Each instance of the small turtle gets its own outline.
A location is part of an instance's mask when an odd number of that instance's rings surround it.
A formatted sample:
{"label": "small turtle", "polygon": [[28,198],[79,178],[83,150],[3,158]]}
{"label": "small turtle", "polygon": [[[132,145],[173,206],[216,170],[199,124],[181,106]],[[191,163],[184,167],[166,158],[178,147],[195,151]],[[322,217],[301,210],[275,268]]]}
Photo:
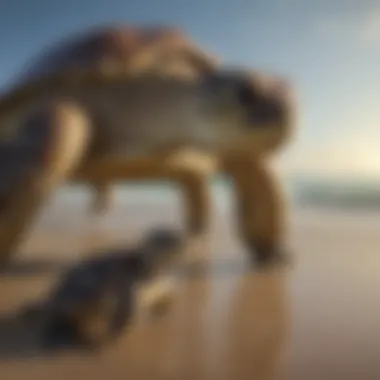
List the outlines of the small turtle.
{"label": "small turtle", "polygon": [[[141,178],[163,172],[187,183],[186,192],[197,198],[189,219],[190,230],[197,234],[202,230],[198,215],[205,202],[204,193],[196,195],[197,178],[190,174],[199,165],[184,158],[183,151],[199,152],[206,156],[217,158],[245,157],[235,178],[239,201],[239,213],[244,237],[256,250],[255,254],[267,262],[282,251],[278,248],[281,232],[281,199],[276,195],[277,188],[272,182],[272,177],[257,159],[287,141],[293,128],[295,107],[289,84],[278,81],[267,81],[243,68],[221,67],[215,71],[200,70],[195,80],[181,75],[162,75],[161,71],[141,69],[140,64],[148,59],[145,53],[157,59],[155,49],[147,51],[135,57],[138,63],[124,67],[117,65],[108,69],[93,68],[86,66],[58,70],[20,82],[3,94],[0,103],[0,139],[6,159],[0,163],[3,169],[9,165],[8,172],[3,181],[6,201],[0,200],[0,270],[7,264],[44,203],[64,183],[71,182],[108,184],[125,180],[136,175]],[[6,151],[23,152],[21,141],[34,146],[30,151],[25,149],[25,159],[27,175],[21,174]],[[233,173],[237,167],[233,163],[228,171]]]}
{"label": "small turtle", "polygon": [[139,250],[129,252],[118,252],[104,257],[87,260],[68,270],[53,291],[44,306],[41,320],[42,324],[42,345],[50,347],[66,343],[96,347],[119,336],[122,330],[132,317],[134,301],[134,287],[140,275],[145,271],[145,261]]}
{"label": "small turtle", "polygon": [[[102,253],[73,266],[66,271],[51,292],[46,301],[37,305],[27,308],[24,313],[25,319],[38,318],[42,334],[42,346],[49,349],[62,347],[66,345],[89,348],[97,348],[118,338],[132,319],[136,302],[137,288],[151,282],[162,273],[162,269],[171,267],[174,259],[180,251],[181,246],[179,237],[170,231],[158,231],[149,235],[140,247],[129,249],[116,249],[111,252]],[[147,306],[154,308],[156,302],[161,312],[162,306],[167,307],[170,301],[166,294],[160,294],[161,299],[151,300],[152,304]]]}

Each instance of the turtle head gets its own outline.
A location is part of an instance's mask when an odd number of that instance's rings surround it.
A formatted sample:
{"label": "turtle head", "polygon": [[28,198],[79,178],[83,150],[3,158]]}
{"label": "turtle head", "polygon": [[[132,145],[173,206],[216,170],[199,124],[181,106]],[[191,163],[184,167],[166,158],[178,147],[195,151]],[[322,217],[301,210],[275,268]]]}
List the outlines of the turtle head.
{"label": "turtle head", "polygon": [[255,154],[262,154],[282,146],[291,134],[296,121],[296,104],[292,86],[282,78],[267,76],[261,73],[239,70],[221,70],[203,78],[203,85],[206,90],[207,97],[211,100],[208,104],[207,110],[212,123],[215,127],[217,149],[231,151],[243,151]]}

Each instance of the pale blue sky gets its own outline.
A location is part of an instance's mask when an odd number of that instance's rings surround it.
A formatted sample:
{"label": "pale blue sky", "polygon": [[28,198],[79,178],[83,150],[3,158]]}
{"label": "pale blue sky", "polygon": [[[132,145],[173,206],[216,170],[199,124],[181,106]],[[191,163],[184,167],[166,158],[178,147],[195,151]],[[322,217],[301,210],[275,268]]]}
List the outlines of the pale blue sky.
{"label": "pale blue sky", "polygon": [[380,1],[350,0],[151,0],[130,1],[126,0],[64,0],[2,0],[0,16],[0,45],[2,49],[0,64],[0,85],[5,85],[17,72],[27,60],[41,48],[66,34],[97,24],[116,22],[149,23],[167,23],[180,26],[201,44],[228,62],[239,63],[276,72],[287,76],[295,82],[301,95],[302,115],[297,141],[287,149],[287,157],[282,166],[286,169],[315,171],[320,170],[333,173],[341,173],[346,170],[365,175],[380,174],[380,50]]}

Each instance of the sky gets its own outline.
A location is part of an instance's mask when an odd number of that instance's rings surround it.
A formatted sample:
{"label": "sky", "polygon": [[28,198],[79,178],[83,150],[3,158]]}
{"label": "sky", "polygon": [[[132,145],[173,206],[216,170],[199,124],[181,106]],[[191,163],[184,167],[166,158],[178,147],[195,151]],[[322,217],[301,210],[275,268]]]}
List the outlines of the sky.
{"label": "sky", "polygon": [[0,64],[0,89],[14,79],[25,63],[47,45],[67,35],[95,25],[118,23],[147,24],[169,24],[179,26],[203,47],[216,54],[226,63],[239,64],[286,76],[296,85],[300,103],[300,120],[294,140],[276,160],[278,167],[283,173],[380,178],[380,1],[356,0],[111,0],[0,0],[0,45],[2,49]]}

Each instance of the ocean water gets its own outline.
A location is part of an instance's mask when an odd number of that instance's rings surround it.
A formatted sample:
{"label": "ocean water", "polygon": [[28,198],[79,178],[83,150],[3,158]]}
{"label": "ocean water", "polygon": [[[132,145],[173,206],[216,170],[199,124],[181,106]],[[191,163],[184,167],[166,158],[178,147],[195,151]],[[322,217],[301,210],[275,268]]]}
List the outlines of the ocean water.
{"label": "ocean water", "polygon": [[313,178],[307,179],[300,179],[288,181],[288,191],[292,198],[294,204],[300,206],[314,206],[334,208],[347,209],[351,210],[356,209],[363,209],[375,211],[380,210],[380,181],[376,179],[368,180],[369,179],[344,180],[334,179],[324,180]]}

